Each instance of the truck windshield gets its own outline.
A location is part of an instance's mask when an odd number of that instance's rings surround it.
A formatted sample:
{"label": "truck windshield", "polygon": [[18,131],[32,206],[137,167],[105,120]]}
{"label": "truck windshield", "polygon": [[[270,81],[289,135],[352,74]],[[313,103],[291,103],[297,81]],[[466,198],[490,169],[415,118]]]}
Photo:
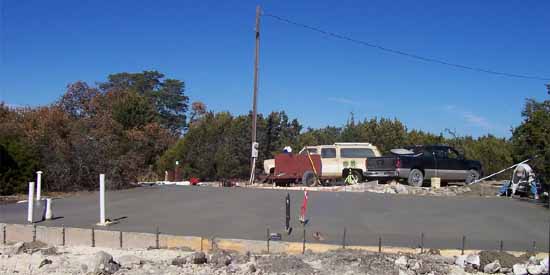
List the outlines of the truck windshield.
{"label": "truck windshield", "polygon": [[368,148],[342,148],[340,151],[340,156],[343,158],[360,158],[375,157],[375,155],[374,151]]}

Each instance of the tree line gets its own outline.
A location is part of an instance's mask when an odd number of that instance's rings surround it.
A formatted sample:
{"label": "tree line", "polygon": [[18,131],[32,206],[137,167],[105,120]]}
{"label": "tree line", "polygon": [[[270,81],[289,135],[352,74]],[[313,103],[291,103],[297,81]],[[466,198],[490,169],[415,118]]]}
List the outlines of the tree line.
{"label": "tree line", "polygon": [[[48,191],[66,191],[97,189],[99,173],[107,174],[109,188],[123,188],[134,182],[164,179],[164,171],[174,169],[175,162],[179,161],[184,178],[197,177],[203,180],[247,179],[249,175],[252,114],[234,115],[228,112],[209,112],[203,102],[193,102],[190,106],[183,81],[167,78],[157,71],[147,71],[140,73],[121,73],[109,75],[106,82],[93,86],[80,81],[68,85],[65,93],[55,102],[49,105],[31,108],[10,108],[0,102],[0,195],[25,192],[26,183],[33,180],[38,169],[44,171],[44,188]],[[511,139],[486,135],[478,137],[461,136],[451,132],[435,134],[408,128],[398,119],[372,118],[357,121],[352,114],[346,124],[340,127],[304,128],[296,118],[292,119],[283,111],[257,116],[257,138],[260,145],[257,173],[261,172],[263,160],[271,158],[288,145],[297,151],[306,145],[329,144],[336,142],[370,142],[386,154],[390,149],[417,144],[447,144],[458,148],[467,158],[481,160],[486,175],[538,154],[532,164],[545,183],[550,180],[550,101],[538,102],[529,98],[525,104],[520,125],[512,130]]]}

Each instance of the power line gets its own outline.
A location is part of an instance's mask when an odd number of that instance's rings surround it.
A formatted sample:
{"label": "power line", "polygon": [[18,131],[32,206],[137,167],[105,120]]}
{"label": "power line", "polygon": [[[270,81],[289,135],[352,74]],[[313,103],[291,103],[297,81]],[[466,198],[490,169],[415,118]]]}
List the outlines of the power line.
{"label": "power line", "polygon": [[550,78],[544,77],[527,75],[510,73],[498,71],[463,65],[449,62],[439,59],[417,55],[394,49],[389,48],[340,34],[324,30],[320,28],[296,22],[291,20],[274,14],[264,13],[263,15],[273,18],[279,21],[316,32],[342,40],[344,40],[365,46],[392,53],[431,63],[435,63],[452,67],[468,70],[503,76],[527,79],[548,81]]}

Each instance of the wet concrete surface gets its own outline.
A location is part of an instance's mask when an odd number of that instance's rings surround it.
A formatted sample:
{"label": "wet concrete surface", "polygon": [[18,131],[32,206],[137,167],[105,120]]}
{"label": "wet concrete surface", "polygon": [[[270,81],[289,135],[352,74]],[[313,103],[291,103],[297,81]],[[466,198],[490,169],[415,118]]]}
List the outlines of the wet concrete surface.
{"label": "wet concrete surface", "polygon": [[[426,247],[459,249],[462,244],[462,235],[466,236],[466,249],[498,249],[501,239],[506,250],[531,251],[534,240],[538,250],[545,251],[548,245],[550,210],[539,205],[507,198],[445,197],[433,197],[366,193],[322,192],[309,192],[309,202],[307,215],[306,236],[308,242],[341,243],[345,227],[347,245],[378,245],[378,237],[382,238],[383,245],[418,247],[422,231],[425,236],[424,243]],[[161,232],[169,234],[262,240],[266,238],[266,229],[281,233],[284,241],[302,241],[303,229],[298,219],[304,193],[300,191],[291,191],[291,223],[294,231],[289,236],[284,231],[286,191],[239,188],[228,188],[177,186],[154,186],[106,192],[107,217],[119,222],[104,229],[138,232],[155,232],[158,225]],[[99,221],[99,193],[88,193],[53,201],[54,214],[58,219],[38,223],[39,225],[90,228]],[[26,224],[27,203],[0,205],[0,222]],[[313,239],[314,232],[319,232],[322,240]],[[41,215],[38,209],[35,214],[37,220]]]}

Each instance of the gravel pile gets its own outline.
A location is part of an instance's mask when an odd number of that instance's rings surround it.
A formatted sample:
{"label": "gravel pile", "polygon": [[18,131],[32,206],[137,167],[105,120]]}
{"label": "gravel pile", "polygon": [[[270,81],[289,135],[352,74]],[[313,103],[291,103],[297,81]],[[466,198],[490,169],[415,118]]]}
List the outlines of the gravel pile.
{"label": "gravel pile", "polygon": [[452,258],[441,256],[433,253],[419,254],[382,254],[353,250],[336,250],[323,253],[307,253],[303,255],[267,254],[258,255],[240,254],[230,251],[220,250],[210,253],[163,249],[139,250],[80,247],[54,247],[33,243],[18,243],[13,245],[0,246],[0,274],[41,274],[45,275],[62,274],[232,274],[240,275],[249,274],[295,274],[299,275],[312,274],[328,275],[333,274],[413,275],[422,274],[430,275],[449,274],[461,275],[468,274],[542,274],[548,270],[548,259],[543,260],[528,256],[520,257],[494,252],[482,252],[478,255],[469,255]]}

